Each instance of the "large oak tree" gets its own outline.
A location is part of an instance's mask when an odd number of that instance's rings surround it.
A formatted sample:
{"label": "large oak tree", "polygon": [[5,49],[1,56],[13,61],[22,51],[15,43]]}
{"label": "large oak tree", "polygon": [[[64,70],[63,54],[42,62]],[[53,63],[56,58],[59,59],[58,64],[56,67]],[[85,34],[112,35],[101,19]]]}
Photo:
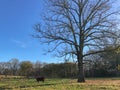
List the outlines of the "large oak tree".
{"label": "large oak tree", "polygon": [[[83,61],[86,56],[93,54],[104,52],[104,47],[109,46],[115,46],[114,48],[115,50],[118,46],[119,47],[115,42],[118,37],[116,28],[118,23],[116,23],[117,21],[117,14],[120,12],[116,11],[115,12],[115,8],[112,8],[112,0],[46,0],[47,7],[48,7],[46,13],[47,12],[44,16],[44,25],[41,27],[40,23],[35,25],[35,29],[37,32],[35,35],[41,42],[50,44],[51,45],[50,48],[60,53],[58,54],[61,56],[68,56],[72,55],[73,57],[77,59],[78,67],[78,82],[85,82],[84,74]],[[90,49],[90,52],[88,53],[85,52]]]}

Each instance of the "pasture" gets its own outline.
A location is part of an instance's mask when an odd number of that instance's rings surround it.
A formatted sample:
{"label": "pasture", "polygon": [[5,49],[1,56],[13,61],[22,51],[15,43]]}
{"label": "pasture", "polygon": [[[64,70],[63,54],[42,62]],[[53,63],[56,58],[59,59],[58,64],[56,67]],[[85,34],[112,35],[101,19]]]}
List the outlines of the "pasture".
{"label": "pasture", "polygon": [[39,82],[39,83],[34,79],[14,78],[4,78],[0,80],[0,90],[120,90],[120,78],[98,78],[90,79],[86,79],[86,82],[84,83],[79,83],[75,82],[78,80],[74,79],[46,79],[45,82]]}

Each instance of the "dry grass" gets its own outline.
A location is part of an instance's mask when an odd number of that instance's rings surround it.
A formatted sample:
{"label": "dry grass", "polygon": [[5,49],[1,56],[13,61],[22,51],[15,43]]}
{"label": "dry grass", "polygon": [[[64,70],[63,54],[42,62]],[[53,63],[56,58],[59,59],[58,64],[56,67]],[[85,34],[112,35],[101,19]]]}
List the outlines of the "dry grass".
{"label": "dry grass", "polygon": [[90,80],[87,79],[85,83],[77,83],[74,81],[73,80],[71,84],[74,86],[81,86],[82,88],[82,90],[120,90],[120,78],[104,78],[100,79],[88,79]]}
{"label": "dry grass", "polygon": [[43,84],[42,82],[38,83],[34,80],[36,79],[4,79],[1,81],[0,82],[0,90],[9,90],[7,89],[14,90],[120,90],[120,78],[97,78],[95,79],[86,79],[86,82],[84,83],[79,83],[75,82],[78,80],[74,79],[47,79]]}

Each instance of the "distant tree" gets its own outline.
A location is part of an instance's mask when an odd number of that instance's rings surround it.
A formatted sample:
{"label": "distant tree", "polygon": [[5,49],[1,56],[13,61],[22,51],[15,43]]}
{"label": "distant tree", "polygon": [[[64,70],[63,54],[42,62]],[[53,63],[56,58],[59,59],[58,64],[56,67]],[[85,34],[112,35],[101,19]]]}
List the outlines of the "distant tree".
{"label": "distant tree", "polygon": [[[119,52],[118,54],[118,50],[114,50],[112,51],[105,52],[94,54],[95,55],[91,55],[87,57],[86,56],[86,61],[89,63],[85,63],[86,67],[85,68],[86,72],[88,70],[87,74],[91,76],[97,77],[97,76],[101,77],[105,77],[108,76],[106,77],[113,76],[115,77],[116,76],[118,72],[118,68],[117,68],[119,63],[118,63],[120,60],[120,58],[118,57],[120,54]],[[106,47],[103,49],[108,50],[113,48],[115,47],[111,46],[110,47]]]}
{"label": "distant tree", "polygon": [[43,72],[45,76],[51,78],[76,78],[77,74],[77,68],[75,63],[68,62],[66,63],[55,63],[57,64],[54,63],[50,64],[46,64],[42,69],[42,74]]}
{"label": "distant tree", "polygon": [[[114,0],[46,0],[47,2],[48,11],[46,15],[45,13],[45,18],[44,22],[45,26],[43,29],[38,23],[35,27],[35,29],[37,32],[35,36],[35,37],[40,39],[42,43],[48,43],[48,45],[52,45],[49,47],[52,48],[49,52],[55,50],[57,51],[60,56],[64,56],[69,57],[70,55],[77,59],[78,65],[78,82],[85,82],[83,65],[83,61],[85,57],[89,55],[98,53],[105,52],[104,47],[105,46],[116,46],[112,50],[118,48],[119,46],[114,42],[113,42],[118,36],[116,32],[117,22],[116,24],[117,17],[117,13],[118,15],[119,11],[115,11],[112,7],[113,6],[112,4]],[[94,51],[87,53],[86,52],[89,48],[91,51],[94,47],[95,50]],[[106,50],[108,51],[111,51],[111,48],[110,50]]]}
{"label": "distant tree", "polygon": [[9,62],[12,75],[16,75],[19,68],[19,60],[15,58],[14,58],[9,61]]}
{"label": "distant tree", "polygon": [[58,72],[56,72],[61,70],[57,67],[57,64],[50,63],[52,64],[46,64],[42,69],[43,72],[41,72],[45,75],[44,76],[51,78],[57,78],[58,76]]}
{"label": "distant tree", "polygon": [[3,74],[4,70],[4,63],[2,62],[0,62],[0,74]]}
{"label": "distant tree", "polygon": [[6,78],[8,74],[9,76],[10,72],[10,66],[9,62],[2,62],[1,64],[1,68],[2,74],[6,76]]}
{"label": "distant tree", "polygon": [[62,71],[61,72],[64,78],[76,78],[77,76],[77,69],[78,71],[76,64],[77,63],[68,62],[64,62],[66,63],[62,63],[58,66],[64,68],[60,70]]}
{"label": "distant tree", "polygon": [[24,61],[20,63],[20,71],[21,75],[23,75],[27,77],[29,77],[31,74],[33,68],[33,64],[29,61]]}
{"label": "distant tree", "polygon": [[37,61],[34,65],[34,72],[35,76],[40,76],[42,73],[41,69],[42,70],[41,68],[43,67],[43,64],[41,62]]}

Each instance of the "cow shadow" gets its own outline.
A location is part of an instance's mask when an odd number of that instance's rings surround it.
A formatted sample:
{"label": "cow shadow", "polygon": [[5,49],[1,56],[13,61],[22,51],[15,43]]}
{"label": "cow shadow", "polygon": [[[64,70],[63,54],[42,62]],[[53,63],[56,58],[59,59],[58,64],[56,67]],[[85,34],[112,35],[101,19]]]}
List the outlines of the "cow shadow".
{"label": "cow shadow", "polygon": [[12,88],[10,88],[0,87],[0,90],[12,90]]}

